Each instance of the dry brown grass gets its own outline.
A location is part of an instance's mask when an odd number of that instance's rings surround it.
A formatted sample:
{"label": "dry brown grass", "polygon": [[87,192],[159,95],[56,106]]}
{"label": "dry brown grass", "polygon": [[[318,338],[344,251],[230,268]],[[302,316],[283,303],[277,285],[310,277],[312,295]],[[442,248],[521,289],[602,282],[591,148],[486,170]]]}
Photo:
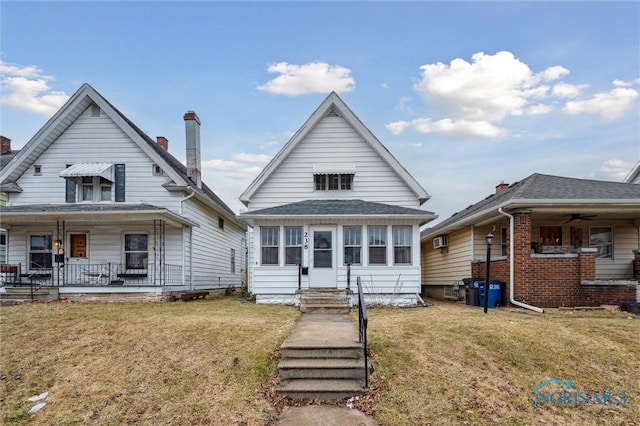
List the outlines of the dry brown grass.
{"label": "dry brown grass", "polygon": [[[0,334],[2,347],[0,374],[2,424],[95,424],[108,425],[131,424],[264,424],[274,413],[273,407],[264,398],[265,387],[276,370],[275,348],[285,339],[299,314],[296,309],[243,303],[233,297],[184,303],[96,304],[61,303],[37,304],[1,308]],[[32,416],[25,414],[35,403],[26,401],[30,396],[49,390],[46,407]]]}
{"label": "dry brown grass", "polygon": [[[0,312],[0,399],[2,424],[227,424],[265,424],[277,413],[271,403],[265,399],[266,387],[272,383],[276,365],[276,349],[287,336],[299,314],[292,308],[243,303],[231,298],[181,303],[102,304],[56,303],[3,307]],[[574,312],[536,314],[521,310],[493,309],[486,316],[482,310],[443,302],[424,309],[371,309],[369,334],[375,365],[373,413],[381,425],[470,424],[528,425],[532,424],[629,425],[640,423],[640,319],[626,313]],[[621,406],[533,407],[532,387],[551,377],[571,379],[574,387],[582,391],[626,391],[629,402]],[[49,390],[46,408],[32,416],[25,413],[33,404],[26,398]]]}
{"label": "dry brown grass", "polygon": [[[627,313],[593,312],[560,312],[537,314],[529,311],[500,309],[484,314],[482,309],[439,302],[426,309],[373,309],[369,311],[371,349],[377,355],[374,381],[379,387],[379,398],[374,407],[375,417],[384,425],[422,425],[477,424],[524,425],[538,424],[557,425],[629,425],[640,424],[640,318]],[[628,401],[625,405],[554,406],[547,404],[534,409],[532,387],[552,377],[562,380],[570,379],[578,391],[625,391]]]}

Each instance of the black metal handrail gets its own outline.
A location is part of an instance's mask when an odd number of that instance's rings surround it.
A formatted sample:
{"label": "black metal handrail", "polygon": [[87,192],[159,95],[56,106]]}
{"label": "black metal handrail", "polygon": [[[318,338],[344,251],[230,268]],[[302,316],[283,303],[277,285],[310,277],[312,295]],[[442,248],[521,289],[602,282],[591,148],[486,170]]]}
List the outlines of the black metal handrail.
{"label": "black metal handrail", "polygon": [[350,290],[351,274],[351,263],[347,264],[347,290]]}
{"label": "black metal handrail", "polygon": [[365,372],[365,389],[369,389],[368,382],[369,377],[368,360],[367,330],[368,318],[365,300],[363,294],[361,280],[359,276],[357,277],[358,297],[358,310],[359,332],[359,343],[361,343],[363,348],[363,352]]}
{"label": "black metal handrail", "polygon": [[44,267],[35,262],[31,262],[29,266],[30,270],[28,277],[30,281],[30,292],[31,300],[34,300],[34,294],[47,284],[53,285],[53,267]]}

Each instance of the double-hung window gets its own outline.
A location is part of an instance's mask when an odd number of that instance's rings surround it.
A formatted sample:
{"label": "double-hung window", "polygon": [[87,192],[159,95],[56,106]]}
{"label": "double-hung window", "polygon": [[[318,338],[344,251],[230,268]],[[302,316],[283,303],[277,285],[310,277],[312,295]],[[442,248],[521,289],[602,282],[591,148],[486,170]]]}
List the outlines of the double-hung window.
{"label": "double-hung window", "polygon": [[412,264],[412,258],[411,254],[412,250],[412,227],[403,225],[401,226],[393,226],[392,230],[393,232],[394,256],[394,264]]}
{"label": "double-hung window", "polygon": [[316,191],[322,191],[326,190],[335,191],[344,191],[351,190],[353,187],[354,173],[328,173],[326,174],[314,174],[314,187]]}
{"label": "double-hung window", "polygon": [[387,261],[386,251],[387,252],[387,226],[368,226],[368,245],[369,265],[386,265]]}
{"label": "double-hung window", "polygon": [[361,233],[362,231],[360,226],[346,226],[343,228],[344,240],[344,264],[359,265],[361,264]]}
{"label": "double-hung window", "polygon": [[284,227],[285,235],[285,265],[297,265],[301,264],[302,260],[302,227]]}
{"label": "double-hung window", "polygon": [[261,265],[278,265],[279,263],[278,255],[279,247],[279,227],[261,227]]}
{"label": "double-hung window", "polygon": [[37,235],[33,234],[29,236],[29,269],[31,270],[47,268],[52,268],[52,235],[48,234],[42,235]]}
{"label": "double-hung window", "polygon": [[125,256],[125,266],[127,270],[143,270],[147,269],[148,263],[148,234],[125,234],[124,248]]}
{"label": "double-hung window", "polygon": [[599,259],[613,259],[613,228],[609,226],[601,226],[597,227],[590,227],[589,232],[590,247],[597,249],[596,258]]}

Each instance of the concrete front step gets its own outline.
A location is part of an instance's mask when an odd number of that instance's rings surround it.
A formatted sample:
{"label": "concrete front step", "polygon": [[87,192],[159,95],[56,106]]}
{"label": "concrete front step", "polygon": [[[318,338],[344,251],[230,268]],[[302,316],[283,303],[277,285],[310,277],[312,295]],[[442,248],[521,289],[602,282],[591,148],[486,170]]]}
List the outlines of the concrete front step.
{"label": "concrete front step", "polygon": [[[24,286],[22,287],[3,287],[0,291],[0,302],[4,305],[9,305],[23,303],[32,301],[31,294],[31,290],[30,286]],[[33,300],[43,301],[56,300],[59,298],[59,293],[57,288],[52,288],[48,287],[46,288],[40,288],[35,291],[33,296]]]}
{"label": "concrete front step", "polygon": [[290,380],[283,380],[276,389],[277,393],[285,394],[290,397],[296,399],[303,399],[307,398],[312,399],[333,400],[346,398],[365,393],[364,384],[364,380],[342,379],[294,379]]}
{"label": "concrete front step", "polygon": [[289,342],[285,341],[281,346],[282,359],[291,358],[341,358],[356,359],[360,357],[362,353],[362,345],[356,342],[330,341],[308,340],[298,340],[294,342]]}
{"label": "concrete front step", "polygon": [[310,358],[289,358],[281,360],[278,366],[280,379],[358,379],[364,380],[364,363],[362,359]]}
{"label": "concrete front step", "polygon": [[348,304],[339,304],[317,303],[306,303],[302,302],[300,306],[300,311],[303,313],[312,313],[335,314],[347,314],[350,312],[350,308]]}

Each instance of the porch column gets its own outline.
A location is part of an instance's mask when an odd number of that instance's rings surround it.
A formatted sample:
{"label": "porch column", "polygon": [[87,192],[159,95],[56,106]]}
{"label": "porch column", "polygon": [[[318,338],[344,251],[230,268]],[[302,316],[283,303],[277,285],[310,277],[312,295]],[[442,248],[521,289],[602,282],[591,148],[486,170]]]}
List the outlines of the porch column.
{"label": "porch column", "polygon": [[597,248],[581,248],[577,250],[578,256],[578,270],[580,282],[587,281],[594,281],[596,276],[595,271],[595,264]]}
{"label": "porch column", "polygon": [[531,283],[529,279],[531,266],[530,262],[531,254],[531,211],[527,210],[520,210],[511,213],[514,217],[514,253],[510,254],[514,256],[514,298],[521,301],[526,302],[531,299],[534,294],[535,289],[532,288]]}

